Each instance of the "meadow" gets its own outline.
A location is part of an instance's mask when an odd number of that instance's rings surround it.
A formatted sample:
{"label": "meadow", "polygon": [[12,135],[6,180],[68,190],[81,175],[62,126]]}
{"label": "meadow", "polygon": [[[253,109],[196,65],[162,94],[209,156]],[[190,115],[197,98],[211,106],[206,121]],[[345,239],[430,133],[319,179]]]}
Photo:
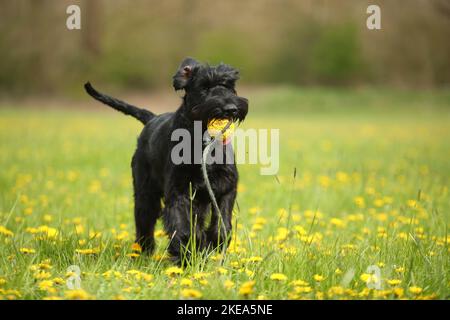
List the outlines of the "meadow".
{"label": "meadow", "polygon": [[250,98],[250,113],[242,128],[280,128],[280,170],[278,176],[260,176],[258,165],[241,165],[238,204],[235,209],[232,241],[225,255],[220,252],[194,255],[190,264],[181,269],[169,261],[166,251],[168,240],[159,222],[156,233],[157,249],[152,256],[143,255],[134,243],[133,206],[130,161],[141,126],[138,122],[106,108],[104,112],[68,109],[47,110],[21,109],[7,104],[0,113],[0,299],[449,299],[449,252],[450,104],[450,93],[446,91],[415,92],[409,91],[306,89],[281,87],[254,92]]}

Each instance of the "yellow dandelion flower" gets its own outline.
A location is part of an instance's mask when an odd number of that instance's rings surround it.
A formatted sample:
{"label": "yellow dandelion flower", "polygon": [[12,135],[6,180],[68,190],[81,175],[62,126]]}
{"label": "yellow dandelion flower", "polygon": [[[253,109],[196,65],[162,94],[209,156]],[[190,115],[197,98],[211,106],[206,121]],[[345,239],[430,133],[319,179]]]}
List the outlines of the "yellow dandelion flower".
{"label": "yellow dandelion flower", "polygon": [[330,218],[330,224],[335,226],[339,228],[341,228],[345,227],[345,222],[341,219],[336,218],[332,218],[331,220]]}
{"label": "yellow dandelion flower", "polygon": [[380,198],[376,199],[375,199],[373,203],[374,205],[374,206],[379,208],[384,206],[384,200]]}
{"label": "yellow dandelion flower", "polygon": [[309,286],[298,286],[294,288],[295,292],[299,294],[306,293],[310,293],[312,290],[313,289]]}
{"label": "yellow dandelion flower", "polygon": [[55,228],[49,227],[45,225],[41,226],[40,225],[37,229],[37,232],[45,236],[46,238],[53,239],[58,235],[58,230]]}
{"label": "yellow dandelion flower", "polygon": [[232,281],[228,279],[224,281],[224,287],[229,290],[230,289],[234,287],[235,283]]}
{"label": "yellow dandelion flower", "polygon": [[46,270],[48,270],[52,268],[52,267],[49,260],[44,260],[44,261],[38,264],[31,265],[30,268],[31,271]]}
{"label": "yellow dandelion flower", "polygon": [[13,232],[9,230],[4,226],[1,226],[0,224],[0,235],[2,235],[7,237],[11,237],[15,234]]}
{"label": "yellow dandelion flower", "polygon": [[79,254],[85,255],[89,255],[98,254],[100,252],[100,248],[91,248],[89,249],[76,249],[75,252]]}
{"label": "yellow dandelion flower", "polygon": [[316,273],[313,277],[313,278],[316,282],[320,282],[326,279],[325,278],[325,277],[321,275],[317,274]]}
{"label": "yellow dandelion flower", "polygon": [[184,289],[182,290],[181,291],[181,296],[185,298],[193,298],[195,299],[200,298],[202,297],[202,293],[200,291],[193,289]]}
{"label": "yellow dandelion flower", "polygon": [[18,250],[22,253],[27,254],[32,254],[36,252],[35,249],[29,248],[21,248]]}
{"label": "yellow dandelion flower", "polygon": [[378,281],[378,277],[374,274],[370,274],[365,273],[361,274],[360,279],[361,280],[366,283],[374,283]]}
{"label": "yellow dandelion flower", "polygon": [[397,238],[404,240],[407,240],[408,238],[408,234],[404,232],[401,232],[397,234]]}
{"label": "yellow dandelion flower", "polygon": [[198,273],[194,273],[193,278],[197,280],[203,279],[210,276],[212,274],[203,272],[196,272]]}
{"label": "yellow dandelion flower", "polygon": [[122,222],[119,226],[119,229],[123,230],[127,228],[127,225],[123,223]]}
{"label": "yellow dandelion flower", "polygon": [[435,294],[432,294],[428,295],[423,295],[418,297],[419,300],[433,300],[437,298],[437,295]]}
{"label": "yellow dandelion flower", "polygon": [[393,293],[393,291],[388,289],[389,290],[375,290],[373,293],[375,298],[385,298]]}
{"label": "yellow dandelion flower", "polygon": [[180,285],[182,286],[191,287],[193,285],[193,281],[189,279],[185,278],[183,278],[182,280],[181,278]]}
{"label": "yellow dandelion flower", "polygon": [[53,287],[54,283],[52,280],[42,280],[44,281],[40,281],[37,285],[40,290],[45,291],[55,291]]}
{"label": "yellow dandelion flower", "polygon": [[39,271],[41,272],[37,272],[34,274],[34,278],[38,280],[43,279],[47,279],[51,277],[51,273],[44,271]]}
{"label": "yellow dandelion flower", "polygon": [[184,272],[183,271],[181,268],[177,267],[173,266],[175,267],[170,267],[165,270],[165,274],[168,276],[180,275]]}
{"label": "yellow dandelion flower", "polygon": [[260,212],[261,212],[261,208],[256,206],[257,207],[252,207],[249,209],[249,213],[252,215],[254,215]]}
{"label": "yellow dandelion flower", "polygon": [[127,293],[131,293],[133,290],[133,288],[131,287],[125,287],[127,288],[123,288],[122,291],[123,292]]}
{"label": "yellow dandelion flower", "polygon": [[359,196],[354,198],[354,203],[360,208],[364,208],[365,206],[365,201],[363,197]]}
{"label": "yellow dandelion flower", "polygon": [[287,276],[281,273],[273,273],[270,277],[271,280],[278,281],[286,281],[288,279]]}
{"label": "yellow dandelion flower", "polygon": [[131,270],[127,270],[126,273],[127,274],[135,276],[138,276],[142,273],[138,270],[132,269]]}
{"label": "yellow dandelion flower", "polygon": [[34,234],[38,233],[38,229],[33,227],[27,227],[26,229],[25,227],[25,232],[27,233]]}
{"label": "yellow dandelion flower", "polygon": [[289,230],[286,228],[282,227],[277,229],[277,233],[275,237],[275,240],[278,241],[282,241],[286,240],[289,234]]}
{"label": "yellow dandelion flower", "polygon": [[67,299],[76,300],[86,300],[91,299],[91,297],[85,290],[81,289],[78,289],[74,290],[69,290],[64,293],[66,294],[64,294]]}
{"label": "yellow dandelion flower", "polygon": [[388,220],[388,215],[385,213],[380,213],[376,215],[376,219],[379,221],[384,222]]}
{"label": "yellow dandelion flower", "polygon": [[54,283],[54,284],[59,285],[61,285],[67,282],[63,279],[58,277],[52,279]]}
{"label": "yellow dandelion flower", "polygon": [[63,300],[63,298],[58,296],[46,296],[48,297],[44,297],[43,300]]}
{"label": "yellow dandelion flower", "polygon": [[343,295],[344,293],[344,288],[340,286],[335,286],[331,287],[328,291],[328,295],[330,296],[339,295]]}
{"label": "yellow dandelion flower", "polygon": [[83,225],[80,224],[76,224],[75,227],[75,233],[78,235],[82,234],[84,232],[84,228]]}
{"label": "yellow dandelion flower", "polygon": [[255,263],[257,262],[261,262],[263,260],[262,257],[258,256],[253,256],[249,258],[248,261],[251,262]]}
{"label": "yellow dandelion flower", "polygon": [[105,272],[101,275],[107,279],[109,279],[113,277],[118,278],[118,279],[122,278],[122,274],[118,271],[113,270],[109,270]]}
{"label": "yellow dandelion flower", "polygon": [[27,195],[21,195],[19,198],[20,202],[23,204],[27,204],[29,203],[29,199]]}
{"label": "yellow dandelion flower", "polygon": [[411,208],[415,208],[417,205],[417,201],[415,200],[408,200],[407,202],[407,206]]}
{"label": "yellow dandelion flower", "polygon": [[220,268],[217,268],[217,272],[223,275],[227,274],[228,272],[228,270],[222,267],[218,267]]}
{"label": "yellow dandelion flower", "polygon": [[241,295],[247,296],[253,293],[253,289],[255,284],[255,281],[249,281],[245,282],[240,286],[239,293]]}
{"label": "yellow dandelion flower", "polygon": [[277,214],[280,219],[284,219],[287,218],[288,214],[288,211],[284,208],[280,208],[277,210]]}
{"label": "yellow dandelion flower", "polygon": [[396,269],[395,267],[395,272],[400,273],[404,273],[405,272],[405,268],[403,267],[397,267]]}
{"label": "yellow dandelion flower", "polygon": [[417,295],[418,294],[422,293],[423,289],[420,287],[415,286],[411,286],[409,289],[409,293],[410,292]]}
{"label": "yellow dandelion flower", "polygon": [[401,284],[402,281],[398,279],[391,279],[387,280],[387,283],[392,286],[395,286]]}
{"label": "yellow dandelion flower", "polygon": [[336,174],[336,180],[342,183],[344,183],[348,182],[349,178],[349,176],[346,172],[338,171]]}
{"label": "yellow dandelion flower", "polygon": [[202,280],[199,280],[199,285],[200,283],[203,287],[204,286],[209,284],[208,280],[204,279],[200,279]]}
{"label": "yellow dandelion flower", "polygon": [[306,229],[303,227],[299,225],[295,225],[297,226],[294,226],[294,230],[298,232],[299,234],[303,236],[307,234],[308,233]]}
{"label": "yellow dandelion flower", "polygon": [[263,225],[267,223],[267,219],[262,217],[257,217],[254,222],[256,224]]}
{"label": "yellow dandelion flower", "polygon": [[90,194],[91,193],[97,193],[101,191],[101,185],[100,181],[96,180],[92,180],[90,184],[88,189],[89,189]]}
{"label": "yellow dandelion flower", "polygon": [[20,291],[12,289],[6,290],[0,289],[0,296],[3,295],[6,299],[11,300],[18,298],[20,298],[22,296],[20,292]]}
{"label": "yellow dandelion flower", "polygon": [[129,233],[126,231],[125,230],[121,231],[121,232],[117,234],[115,238],[120,241],[125,240],[129,238]]}
{"label": "yellow dandelion flower", "polygon": [[140,252],[138,253],[142,252],[142,249],[139,243],[133,243],[131,246],[131,250],[136,252]]}
{"label": "yellow dandelion flower", "polygon": [[166,235],[165,231],[160,229],[158,230],[156,230],[154,234],[155,237],[158,238],[165,237]]}
{"label": "yellow dandelion flower", "polygon": [[142,279],[147,282],[151,282],[154,278],[155,277],[151,274],[146,273],[142,273],[140,274]]}
{"label": "yellow dandelion flower", "polygon": [[168,255],[164,254],[165,255],[156,254],[151,258],[156,261],[161,261],[166,260],[170,257]]}
{"label": "yellow dandelion flower", "polygon": [[331,179],[327,176],[324,175],[320,175],[318,178],[318,180],[319,182],[322,187],[327,188],[329,187],[331,183]]}
{"label": "yellow dandelion flower", "polygon": [[290,283],[291,285],[296,286],[308,286],[309,284],[309,283],[303,280],[302,280],[298,279],[300,280],[295,280]]}
{"label": "yellow dandelion flower", "polygon": [[99,237],[103,234],[101,232],[92,230],[90,231],[89,232],[89,237],[92,241],[92,239],[101,238]]}
{"label": "yellow dandelion flower", "polygon": [[248,277],[252,278],[254,275],[254,271],[247,269],[245,269],[245,273]]}

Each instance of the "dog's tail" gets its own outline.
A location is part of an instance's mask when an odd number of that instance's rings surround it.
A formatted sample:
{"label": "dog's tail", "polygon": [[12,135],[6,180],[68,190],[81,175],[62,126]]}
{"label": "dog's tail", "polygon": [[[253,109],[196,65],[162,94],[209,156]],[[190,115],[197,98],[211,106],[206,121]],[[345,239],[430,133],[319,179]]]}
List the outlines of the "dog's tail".
{"label": "dog's tail", "polygon": [[144,125],[155,116],[155,114],[147,110],[139,108],[122,101],[101,93],[95,90],[88,81],[84,86],[85,89],[88,94],[97,100],[127,115],[132,116],[142,122]]}

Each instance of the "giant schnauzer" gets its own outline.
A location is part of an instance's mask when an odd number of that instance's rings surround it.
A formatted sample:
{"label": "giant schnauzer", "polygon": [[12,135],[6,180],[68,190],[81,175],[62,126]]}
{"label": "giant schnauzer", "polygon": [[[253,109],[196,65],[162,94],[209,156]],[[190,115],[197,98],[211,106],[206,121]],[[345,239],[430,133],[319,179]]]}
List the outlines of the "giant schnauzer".
{"label": "giant schnauzer", "polygon": [[[207,130],[207,124],[212,119],[225,119],[235,122],[244,120],[248,111],[248,100],[237,95],[235,84],[239,77],[238,71],[229,65],[221,64],[214,66],[203,64],[191,58],[186,57],[173,77],[173,86],[175,90],[184,90],[181,106],[173,113],[155,114],[98,92],[88,83],[84,84],[87,93],[96,99],[127,115],[133,116],[145,125],[137,141],[137,147],[132,159],[132,170],[135,206],[134,210],[136,230],[136,240],[146,252],[151,252],[155,248],[154,227],[158,217],[162,216],[165,229],[170,237],[169,252],[175,261],[181,263],[187,245],[190,239],[195,239],[199,248],[218,248],[229,242],[232,225],[232,213],[237,191],[238,173],[235,163],[216,163],[208,165],[207,172],[220,212],[219,214],[211,204],[211,199],[206,188],[200,165],[196,160],[189,163],[174,164],[171,158],[171,151],[176,143],[170,137],[174,130],[181,128],[190,131],[192,148],[195,142],[194,127],[195,120],[201,122],[203,131]],[[211,215],[209,225],[205,224],[210,211]]]}

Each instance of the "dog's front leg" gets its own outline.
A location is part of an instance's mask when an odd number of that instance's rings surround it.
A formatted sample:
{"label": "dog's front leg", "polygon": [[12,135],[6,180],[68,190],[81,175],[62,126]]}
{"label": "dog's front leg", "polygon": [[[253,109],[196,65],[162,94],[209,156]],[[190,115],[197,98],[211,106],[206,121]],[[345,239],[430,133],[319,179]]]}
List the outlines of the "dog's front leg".
{"label": "dog's front leg", "polygon": [[198,209],[194,202],[192,202],[192,211],[191,208],[191,202],[188,196],[179,194],[170,198],[171,200],[167,203],[162,215],[165,229],[170,238],[170,243],[168,249],[169,253],[177,263],[181,264],[184,258],[188,259],[193,251],[201,247],[203,240],[203,234],[201,228],[203,223],[201,215],[198,214]]}
{"label": "dog's front leg", "polygon": [[221,248],[225,241],[228,245],[231,239],[232,225],[232,212],[234,204],[236,197],[236,190],[233,190],[221,196],[218,200],[219,208],[221,212],[221,216],[223,223],[220,221],[220,217],[218,213],[213,209],[211,220],[210,224],[206,233],[206,245],[210,248]]}

